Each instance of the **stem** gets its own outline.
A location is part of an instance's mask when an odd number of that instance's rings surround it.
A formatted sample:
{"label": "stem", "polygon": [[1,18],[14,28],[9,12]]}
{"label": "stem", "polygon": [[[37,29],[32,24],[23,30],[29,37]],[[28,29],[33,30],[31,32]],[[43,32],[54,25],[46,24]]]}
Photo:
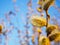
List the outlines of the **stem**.
{"label": "stem", "polygon": [[40,32],[38,35],[38,45],[40,45],[39,41],[40,37]]}
{"label": "stem", "polygon": [[[46,10],[46,29],[47,31],[48,23],[48,12]],[[48,37],[48,34],[47,35]]]}
{"label": "stem", "polygon": [[39,35],[38,37],[38,45],[39,45]]}
{"label": "stem", "polygon": [[46,10],[46,29],[48,26],[48,12]]}

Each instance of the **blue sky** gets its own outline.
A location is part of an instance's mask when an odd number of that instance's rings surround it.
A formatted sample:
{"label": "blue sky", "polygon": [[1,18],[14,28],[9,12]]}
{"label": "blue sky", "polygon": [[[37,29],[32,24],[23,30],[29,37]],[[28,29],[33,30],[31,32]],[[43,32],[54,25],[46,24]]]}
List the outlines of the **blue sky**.
{"label": "blue sky", "polygon": [[[14,11],[12,12],[16,13],[16,16],[11,15],[10,17],[10,21],[13,23],[14,27],[18,27],[19,30],[23,31],[23,33],[20,33],[23,35],[25,34],[22,34],[25,33],[25,29],[24,26],[26,22],[25,23],[26,19],[26,14],[28,11],[28,9],[27,4],[29,0],[16,0],[16,4],[15,2],[14,4],[12,0],[0,0],[0,23],[0,25],[2,21],[1,20],[2,19],[3,19],[7,30],[8,28],[10,31],[11,26],[7,20],[5,16],[5,14],[9,12],[10,11]],[[8,45],[19,45],[18,40],[19,42],[19,38],[17,38],[18,34],[17,35],[17,30],[16,29],[12,29],[14,30],[10,33],[6,33],[8,34],[8,38],[9,36],[10,38],[8,42]],[[53,6],[49,9],[49,13],[51,17],[56,16],[57,19],[59,20],[58,16],[60,16],[60,12],[58,12],[58,10],[54,7]],[[32,7],[34,11],[33,15],[34,14],[37,14],[35,13],[39,14],[36,9],[36,8],[38,5],[37,4],[37,0],[32,0]],[[58,0],[56,0],[55,3],[59,8],[60,6],[60,1]],[[2,35],[2,45],[4,45],[5,39],[4,35],[3,37]],[[17,12],[15,11],[14,6],[15,5],[18,7],[19,11]],[[29,32],[30,30],[30,35],[32,35],[32,29],[30,27]],[[43,34],[45,34],[44,30],[45,31],[43,28]],[[5,29],[4,28],[4,30],[5,30]],[[0,35],[0,37],[1,37],[1,36]]]}

